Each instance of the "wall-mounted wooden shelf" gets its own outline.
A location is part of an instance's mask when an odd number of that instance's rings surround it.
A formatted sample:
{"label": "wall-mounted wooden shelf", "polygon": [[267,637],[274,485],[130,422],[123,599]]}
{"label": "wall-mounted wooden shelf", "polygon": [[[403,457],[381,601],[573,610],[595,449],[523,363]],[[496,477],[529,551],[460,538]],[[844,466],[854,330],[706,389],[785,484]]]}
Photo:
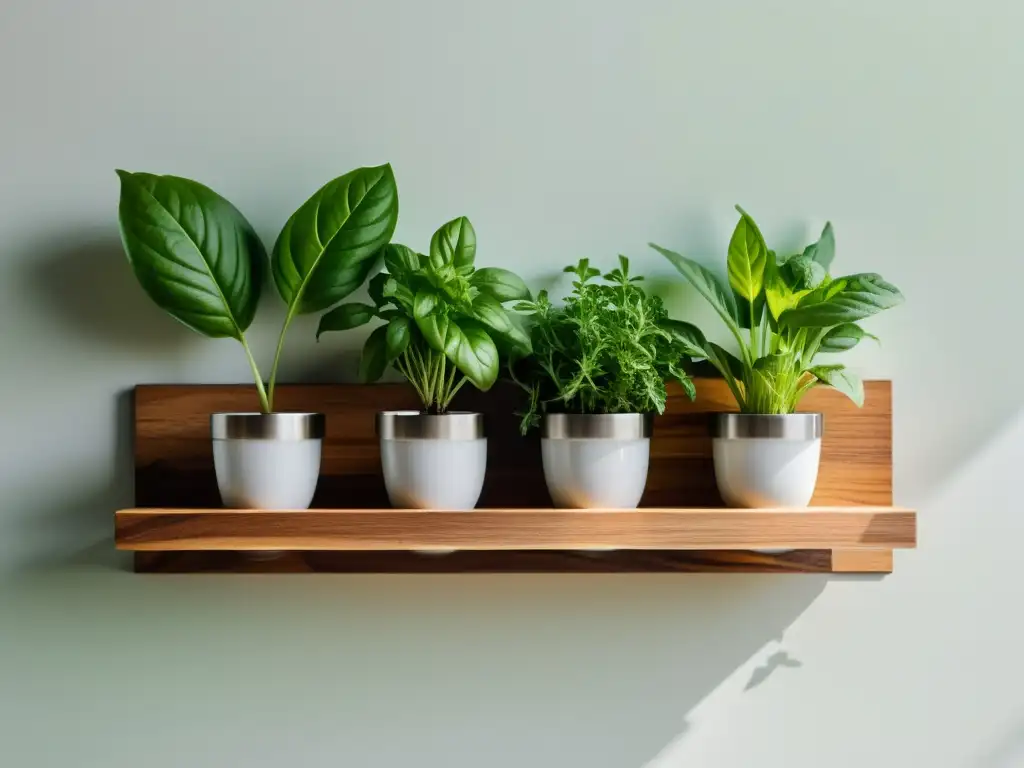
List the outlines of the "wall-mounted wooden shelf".
{"label": "wall-mounted wooden shelf", "polygon": [[[553,510],[545,487],[536,432],[524,438],[518,432],[519,391],[500,385],[486,395],[464,388],[455,407],[485,413],[488,438],[488,473],[478,509],[472,512],[429,512],[389,509],[373,420],[376,411],[418,407],[414,392],[405,385],[290,385],[277,388],[276,403],[283,410],[323,412],[327,417],[320,479],[312,511],[266,512],[220,509],[208,420],[211,412],[255,410],[254,387],[229,385],[142,385],[135,389],[135,508],[116,513],[117,547],[134,552],[136,570],[158,572],[561,572],[756,571],[775,572],[886,573],[893,569],[893,549],[915,546],[916,514],[892,506],[892,390],[889,381],[866,381],[866,404],[861,410],[832,389],[815,389],[803,400],[802,409],[824,413],[825,431],[816,493],[809,510],[724,510],[715,485],[709,424],[711,414],[736,408],[723,380],[701,379],[693,403],[672,385],[665,413],[655,419],[646,492],[638,511]],[[445,548],[458,550],[442,556],[416,551]]]}
{"label": "wall-mounted wooden shelf", "polygon": [[[478,510],[467,512],[396,510],[314,510],[279,512],[214,509],[130,509],[116,513],[117,547],[139,553],[172,553],[138,558],[139,570],[340,570],[403,571],[528,570],[553,571],[578,570],[773,570],[841,572],[886,572],[891,570],[891,549],[915,546],[917,517],[913,511],[889,507],[826,507],[803,510],[653,509],[622,511],[532,509]],[[785,548],[798,551],[768,556],[748,550]],[[440,557],[423,551],[457,549]]]}

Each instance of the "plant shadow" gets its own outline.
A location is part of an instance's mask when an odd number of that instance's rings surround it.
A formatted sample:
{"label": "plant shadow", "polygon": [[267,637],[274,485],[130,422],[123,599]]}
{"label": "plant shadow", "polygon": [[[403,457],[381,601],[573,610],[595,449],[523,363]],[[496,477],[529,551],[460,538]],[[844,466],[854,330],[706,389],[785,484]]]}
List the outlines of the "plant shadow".
{"label": "plant shadow", "polygon": [[67,331],[92,344],[101,344],[122,350],[137,351],[173,348],[188,344],[194,336],[190,331],[174,321],[153,304],[135,280],[116,232],[79,233],[43,241],[33,248],[23,276],[25,290],[61,322]]}

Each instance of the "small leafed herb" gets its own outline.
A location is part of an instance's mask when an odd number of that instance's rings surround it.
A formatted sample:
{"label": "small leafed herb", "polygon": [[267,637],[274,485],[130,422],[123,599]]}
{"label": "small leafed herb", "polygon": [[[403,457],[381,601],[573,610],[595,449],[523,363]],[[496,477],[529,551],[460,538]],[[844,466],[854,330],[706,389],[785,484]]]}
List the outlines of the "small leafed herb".
{"label": "small leafed herb", "polygon": [[620,267],[602,276],[603,284],[595,280],[602,274],[585,259],[563,271],[575,275],[573,290],[560,308],[553,305],[543,290],[534,301],[520,302],[514,309],[532,315],[530,335],[534,355],[511,366],[512,377],[529,393],[529,404],[521,425],[523,433],[539,422],[540,415],[547,412],[591,414],[664,412],[666,400],[666,381],[678,381],[692,400],[694,393],[693,384],[681,365],[688,357],[686,345],[667,329],[668,318],[660,298],[647,295],[638,285],[644,278],[630,276],[628,258],[619,256]]}
{"label": "small leafed herb", "polygon": [[740,358],[705,338],[702,332],[691,324],[671,320],[668,325],[691,357],[706,360],[723,375],[742,413],[785,414],[794,412],[802,397],[814,386],[827,385],[839,390],[860,406],[864,400],[863,382],[840,364],[816,365],[817,354],[842,352],[852,348],[863,338],[876,338],[859,326],[859,321],[904,302],[901,292],[876,273],[864,273],[834,278],[828,273],[836,251],[832,225],[827,223],[819,240],[806,247],[803,252],[783,259],[768,249],[755,221],[737,205],[740,216],[729,245],[727,261],[730,291],[712,273],[695,261],[653,244],[714,308],[738,343]]}
{"label": "small leafed herb", "polygon": [[391,364],[413,385],[427,413],[444,414],[455,395],[467,381],[482,391],[490,389],[498,375],[500,354],[529,355],[529,339],[502,305],[531,297],[523,280],[507,270],[493,268],[475,269],[476,234],[469,220],[462,216],[440,227],[431,238],[429,255],[420,254],[403,245],[389,243],[383,251],[386,270],[371,279],[368,288],[373,304],[347,303],[322,316],[317,334],[362,326],[375,318],[386,322],[371,333],[363,349],[360,364],[360,378],[365,382],[377,381]]}

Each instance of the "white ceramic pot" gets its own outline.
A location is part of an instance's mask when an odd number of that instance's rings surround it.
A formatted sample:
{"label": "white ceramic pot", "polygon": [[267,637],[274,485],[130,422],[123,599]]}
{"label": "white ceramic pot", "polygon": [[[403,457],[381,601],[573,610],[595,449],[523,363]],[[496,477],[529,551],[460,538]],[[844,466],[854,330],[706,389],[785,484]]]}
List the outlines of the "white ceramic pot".
{"label": "white ceramic pot", "polygon": [[808,505],[814,493],[818,472],[824,419],[820,413],[806,413],[783,415],[764,415],[730,413],[716,415],[713,427],[713,451],[716,480],[721,495],[727,506],[747,508],[778,507],[800,508]]}
{"label": "white ceramic pot", "polygon": [[649,463],[650,437],[654,418],[648,414],[549,414],[544,417],[542,424],[542,457],[546,483],[553,503],[560,508],[611,509],[631,509],[637,507],[645,489]]}
{"label": "white ceramic pot", "polygon": [[307,509],[312,501],[320,473],[321,448],[325,425],[325,415],[317,413],[218,413],[211,416],[214,462],[221,497],[225,507],[270,510]]}
{"label": "white ceramic pot", "polygon": [[475,507],[482,490],[486,471],[487,447],[482,414],[463,412],[432,415],[411,411],[378,412],[376,422],[380,445],[384,479],[390,502],[395,508],[445,510],[470,510]]}

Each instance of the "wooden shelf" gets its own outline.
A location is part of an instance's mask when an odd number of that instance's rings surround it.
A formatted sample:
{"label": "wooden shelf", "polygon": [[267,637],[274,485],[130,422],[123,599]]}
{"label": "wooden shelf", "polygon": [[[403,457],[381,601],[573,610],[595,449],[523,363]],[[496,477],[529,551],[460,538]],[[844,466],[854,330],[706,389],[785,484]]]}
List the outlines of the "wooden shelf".
{"label": "wooden shelf", "polygon": [[[138,570],[169,571],[239,570],[366,572],[543,571],[679,571],[740,570],[845,572],[889,572],[892,566],[891,549],[916,546],[916,514],[896,507],[864,506],[793,509],[643,509],[632,511],[529,509],[426,511],[388,509],[275,511],[145,508],[122,510],[115,515],[117,548],[140,553],[136,561]],[[750,552],[761,549],[789,549],[794,551],[771,554]],[[422,553],[447,549],[459,550],[443,556]]]}

